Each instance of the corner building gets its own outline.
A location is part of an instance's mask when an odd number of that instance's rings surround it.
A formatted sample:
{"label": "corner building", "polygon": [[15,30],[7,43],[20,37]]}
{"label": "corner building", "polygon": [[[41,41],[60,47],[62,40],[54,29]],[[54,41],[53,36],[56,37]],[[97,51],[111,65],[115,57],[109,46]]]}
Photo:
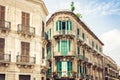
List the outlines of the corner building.
{"label": "corner building", "polygon": [[46,42],[44,39],[44,36],[41,34],[44,34],[44,26],[46,26],[46,17],[48,14],[48,12],[43,1],[41,0],[0,0],[0,80],[46,80],[46,78],[45,71],[47,67],[46,66],[45,53],[45,49],[44,49]]}
{"label": "corner building", "polygon": [[103,44],[97,37],[82,21],[72,12],[68,10],[61,10],[59,11],[54,13],[49,19],[46,24],[47,25],[45,29],[48,36],[47,53],[47,57],[46,57],[49,64],[49,68],[46,74],[47,76],[47,80],[103,80],[103,52],[102,54],[103,48]]}
{"label": "corner building", "polygon": [[116,63],[113,59],[108,56],[105,55],[104,60],[104,80],[119,80],[119,70],[116,68],[118,68]]}

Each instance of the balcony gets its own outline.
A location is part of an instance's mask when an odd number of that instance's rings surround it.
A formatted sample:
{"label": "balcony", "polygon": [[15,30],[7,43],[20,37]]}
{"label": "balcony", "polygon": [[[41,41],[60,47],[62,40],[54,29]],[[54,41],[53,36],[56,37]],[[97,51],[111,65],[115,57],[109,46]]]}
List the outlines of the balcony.
{"label": "balcony", "polygon": [[92,60],[88,59],[88,64],[86,64],[90,67],[92,64]]}
{"label": "balcony", "polygon": [[43,45],[46,45],[48,42],[48,36],[44,31],[42,34],[42,39],[41,40]]}
{"label": "balcony", "polygon": [[97,62],[93,62],[93,68],[97,68]]}
{"label": "balcony", "polygon": [[0,66],[3,66],[8,67],[8,66],[10,63],[11,59],[11,55],[10,54],[6,54],[0,53]]}
{"label": "balcony", "polygon": [[0,33],[4,33],[7,34],[10,30],[11,26],[11,22],[7,21],[0,20]]}
{"label": "balcony", "polygon": [[88,58],[83,56],[84,55],[78,55],[78,60],[79,60],[86,63],[87,61],[88,63]]}
{"label": "balcony", "polygon": [[16,63],[20,69],[20,67],[29,68],[33,68],[34,65],[36,61],[36,58],[35,57],[31,57],[26,55],[27,56],[21,55],[17,55],[16,58]]}
{"label": "balcony", "polygon": [[52,58],[52,54],[47,54],[47,60],[50,60],[50,62]]}
{"label": "balcony", "polygon": [[76,72],[66,71],[58,71],[53,73],[53,78],[58,79],[68,79],[66,80],[72,79],[77,77],[77,76]]}
{"label": "balcony", "polygon": [[81,72],[78,76],[79,79],[82,80],[86,78],[86,74],[82,73]]}
{"label": "balcony", "polygon": [[82,45],[83,41],[83,39],[80,35],[78,36],[77,37],[77,43],[80,45]]}
{"label": "balcony", "polygon": [[45,74],[48,69],[50,68],[49,65],[49,61],[47,61],[44,59],[42,59],[42,62],[40,68],[41,66],[41,73],[44,74]]}
{"label": "balcony", "polygon": [[18,24],[18,32],[17,30],[18,34],[20,34],[21,36],[28,37],[26,38],[30,37],[30,38],[35,36],[35,27],[27,26],[23,26],[22,24]]}
{"label": "balcony", "polygon": [[76,55],[75,51],[69,51],[67,55],[63,55],[59,52],[55,52],[54,57],[68,57],[66,58],[71,57],[75,57]]}
{"label": "balcony", "polygon": [[69,38],[73,39],[75,36],[75,32],[74,31],[66,30],[61,30],[59,31],[55,31],[53,36],[55,39],[64,38]]}

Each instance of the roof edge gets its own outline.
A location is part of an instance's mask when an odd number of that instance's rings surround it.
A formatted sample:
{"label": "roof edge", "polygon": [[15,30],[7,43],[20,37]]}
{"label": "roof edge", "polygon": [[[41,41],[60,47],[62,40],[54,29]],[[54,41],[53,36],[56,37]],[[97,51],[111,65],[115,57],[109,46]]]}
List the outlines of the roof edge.
{"label": "roof edge", "polygon": [[101,43],[101,45],[104,45],[102,41],[89,29],[86,24],[77,17],[73,12],[69,11],[58,11],[54,13],[53,13],[51,17],[50,17],[46,23],[46,27],[51,21],[51,19],[52,21],[54,17],[58,14],[64,13],[71,14],[71,16],[73,16],[76,21],[78,21],[79,24],[85,27],[83,27],[83,28],[88,31],[91,35]]}

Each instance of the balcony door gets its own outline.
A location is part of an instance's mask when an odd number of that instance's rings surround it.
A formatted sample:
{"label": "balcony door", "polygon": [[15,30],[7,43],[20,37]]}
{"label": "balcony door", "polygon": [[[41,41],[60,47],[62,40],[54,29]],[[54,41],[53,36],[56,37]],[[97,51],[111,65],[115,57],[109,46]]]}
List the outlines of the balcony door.
{"label": "balcony door", "polygon": [[5,27],[5,7],[4,6],[0,6],[0,28],[3,27]]}
{"label": "balcony door", "polygon": [[6,39],[0,38],[0,60],[4,60],[4,50],[5,44],[5,40]]}
{"label": "balcony door", "polygon": [[66,56],[68,55],[68,53],[71,49],[71,45],[70,40],[59,40],[58,43],[58,52],[62,53],[61,54],[61,55]]}
{"label": "balcony door", "polygon": [[28,13],[22,12],[22,31],[27,32],[31,31],[30,30],[30,14]]}
{"label": "balcony door", "polygon": [[21,61],[24,62],[29,62],[29,57],[30,47],[30,43],[25,42],[21,42]]}

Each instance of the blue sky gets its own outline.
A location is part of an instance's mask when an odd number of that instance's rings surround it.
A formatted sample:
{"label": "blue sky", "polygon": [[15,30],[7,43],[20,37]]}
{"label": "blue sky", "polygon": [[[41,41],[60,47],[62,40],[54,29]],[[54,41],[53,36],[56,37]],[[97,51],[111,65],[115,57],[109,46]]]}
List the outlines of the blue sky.
{"label": "blue sky", "polygon": [[75,7],[76,8],[74,12],[77,13],[81,13],[83,17],[81,19],[96,35],[100,38],[105,45],[104,48],[104,53],[110,56],[116,61],[119,66],[120,64],[120,2],[119,0],[44,0],[45,3],[47,7],[49,12],[49,16],[47,17],[48,19],[51,15],[53,13],[61,9],[70,9],[70,3],[73,1],[74,1]]}

